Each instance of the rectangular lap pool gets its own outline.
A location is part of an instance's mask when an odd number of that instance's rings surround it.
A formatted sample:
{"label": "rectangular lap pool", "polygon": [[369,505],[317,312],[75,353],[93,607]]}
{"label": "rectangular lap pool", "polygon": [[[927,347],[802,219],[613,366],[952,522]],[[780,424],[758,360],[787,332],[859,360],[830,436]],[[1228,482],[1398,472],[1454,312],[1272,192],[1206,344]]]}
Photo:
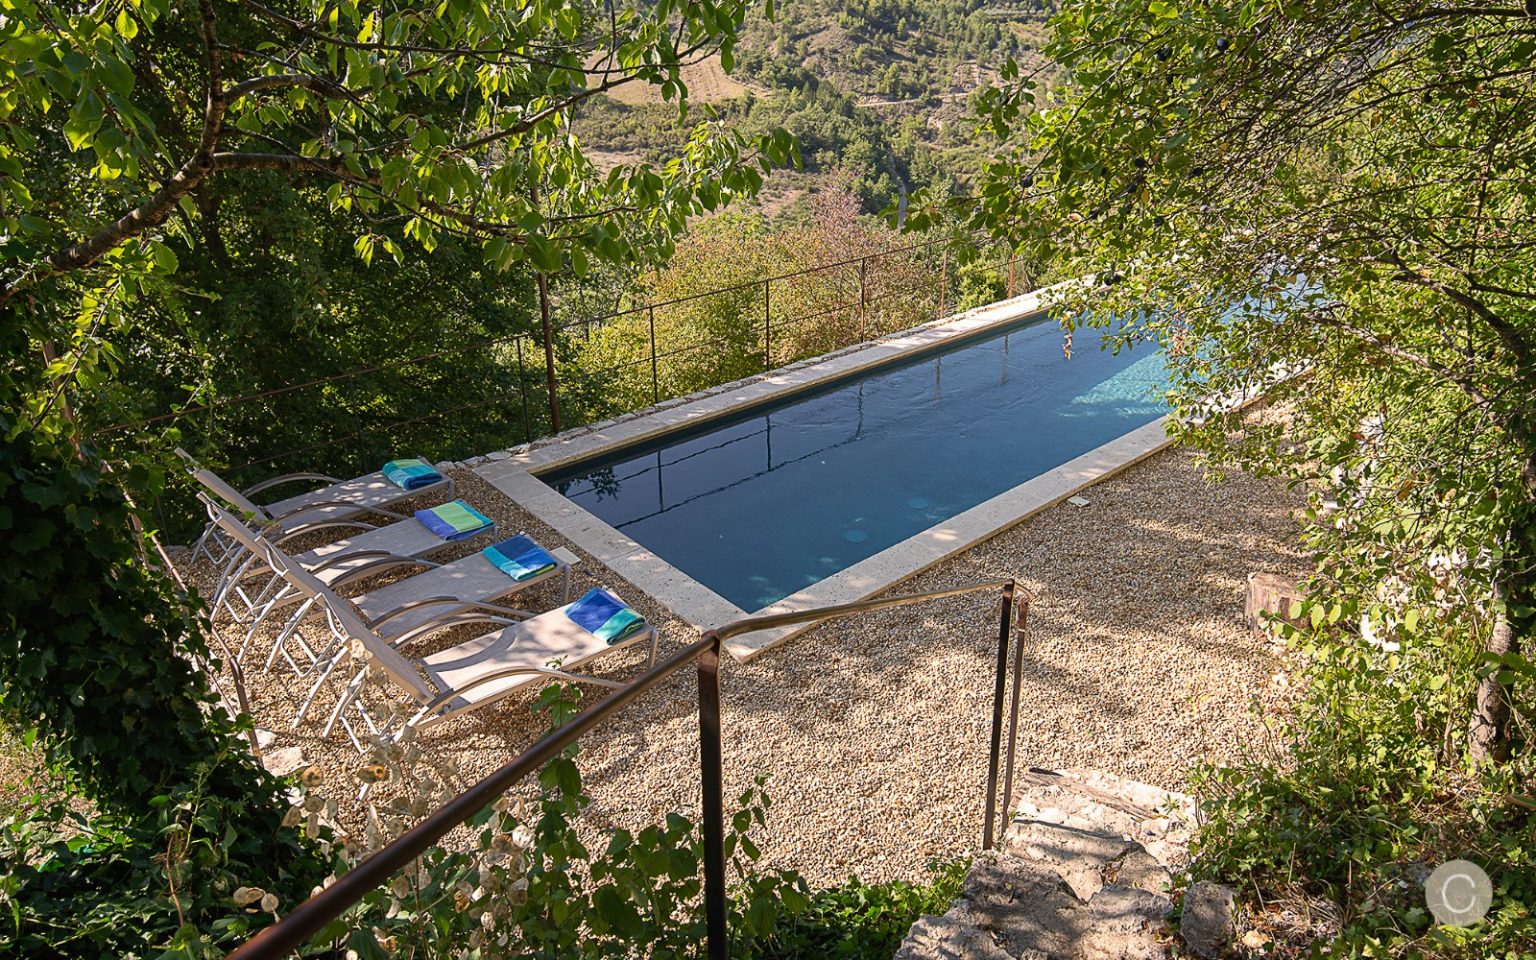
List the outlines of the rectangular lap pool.
{"label": "rectangular lap pool", "polygon": [[537,478],[744,611],[761,609],[1162,416],[1166,374],[1161,355],[1150,348],[1110,355],[1090,335],[1067,360],[1059,327],[1037,314],[714,419],[541,473]]}

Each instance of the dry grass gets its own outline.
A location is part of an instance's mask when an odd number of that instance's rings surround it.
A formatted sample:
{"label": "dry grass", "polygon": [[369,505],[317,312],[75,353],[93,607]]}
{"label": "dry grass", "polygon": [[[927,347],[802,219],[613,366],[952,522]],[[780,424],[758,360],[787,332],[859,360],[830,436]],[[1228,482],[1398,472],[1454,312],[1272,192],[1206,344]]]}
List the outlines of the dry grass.
{"label": "dry grass", "polygon": [[[722,67],[717,53],[701,61],[684,66],[680,74],[691,101],[705,103],[734,99],[747,93],[750,88],[734,79]],[[634,81],[609,90],[605,95],[623,104],[634,106],[663,103],[660,86]],[[601,82],[599,77],[593,77],[593,83]],[[601,63],[589,63],[589,69]]]}
{"label": "dry grass", "polygon": [[[88,801],[76,793],[49,769],[40,745],[26,743],[15,731],[0,726],[0,815],[21,817],[45,808],[62,799],[75,814],[89,815],[92,808]],[[75,833],[76,825],[67,819],[58,825],[64,835]]]}
{"label": "dry grass", "polygon": [[15,733],[7,728],[0,727],[0,809],[14,811],[23,807],[30,796],[35,792],[44,769],[40,751],[23,743]]}

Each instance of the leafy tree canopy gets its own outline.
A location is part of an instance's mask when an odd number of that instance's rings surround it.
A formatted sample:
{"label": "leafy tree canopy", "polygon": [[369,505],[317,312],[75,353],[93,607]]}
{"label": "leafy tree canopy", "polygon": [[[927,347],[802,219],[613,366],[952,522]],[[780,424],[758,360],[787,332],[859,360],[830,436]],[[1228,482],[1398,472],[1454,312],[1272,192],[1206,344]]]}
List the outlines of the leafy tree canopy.
{"label": "leafy tree canopy", "polygon": [[[1329,621],[1347,624],[1398,661],[1454,636],[1487,643],[1477,692],[1465,675],[1435,696],[1459,702],[1474,756],[1502,753],[1511,738],[1510,694],[1533,623],[1532,557],[1536,555],[1536,145],[1536,9],[1530,4],[1401,0],[1332,3],[1082,0],[1059,13],[1047,55],[1070,70],[1071,87],[1049,94],[1014,64],[979,102],[983,121],[1001,140],[975,195],[959,204],[973,223],[1057,263],[1061,276],[1097,275],[1062,295],[1068,325],[1098,325],[1111,339],[1157,336],[1176,360],[1174,398],[1183,413],[1200,415],[1184,432],[1219,448],[1239,425],[1237,412],[1218,412],[1219,400],[1258,387],[1293,411],[1294,421],[1247,433],[1236,452],[1250,462],[1325,480],[1332,488],[1318,524]],[[932,207],[912,219],[919,226],[936,215]]]}
{"label": "leafy tree canopy", "polygon": [[730,57],[750,0],[662,0],[641,8],[583,0],[495,4],[466,0],[388,5],[247,0],[147,0],[85,7],[25,0],[6,4],[0,34],[0,203],[4,203],[0,303],[15,304],[22,293],[33,312],[57,297],[66,275],[73,288],[63,300],[87,328],[114,313],[148,276],[173,274],[178,258],[160,236],[191,231],[205,187],[273,171],[323,191],[323,201],[355,222],[356,251],[365,261],[381,250],[400,258],[405,241],[431,251],[446,235],[468,238],[499,268],[523,261],[539,270],[584,272],[590,259],[639,260],[670,251],[670,237],[693,215],[755,190],[770,164],[792,159],[789,136],[774,132],[750,143],[706,120],[668,163],[595,170],[568,129],[569,109],[593,95],[629,83],[658,84],[668,99],[687,104],[679,68],[701,55]]}
{"label": "leafy tree canopy", "polygon": [[[489,270],[585,273],[591,264],[664,258],[687,219],[757,190],[764,170],[794,157],[788,134],[738,137],[707,118],[667,162],[596,169],[569,130],[570,109],[596,93],[630,83],[655,84],[682,111],[687,101],[679,70],[698,56],[730,57],[750,0],[664,0],[641,6],[580,0],[374,4],[241,0],[133,0],[96,6],[0,0],[0,317],[0,532],[11,557],[0,618],[8,627],[0,652],[0,722],[29,728],[103,813],[124,822],[122,844],[72,843],[25,877],[27,906],[47,905],[65,878],[93,883],[90,928],[110,938],[152,910],[156,945],[175,905],[177,929],[225,899],[229,865],[253,866],[252,881],[310,889],[310,851],[277,830],[279,786],[232,737],[237,726],[210,709],[211,692],[194,663],[209,653],[196,604],[155,573],[136,527],[161,485],[140,451],[107,473],[90,429],[176,402],[184,385],[211,398],[294,379],[292,365],[348,367],[436,336],[466,340],[516,328],[523,303],[485,280]],[[412,386],[423,392],[469,364],[410,370],[353,397],[351,431],[400,414],[389,398]],[[258,441],[263,411],[244,408],[197,424],[196,435],[235,448]],[[474,388],[513,388],[489,356],[474,356]],[[179,853],[195,848],[199,871],[179,874],[199,899],[175,901]],[[170,902],[157,896],[158,862],[171,885]],[[448,317],[431,313],[432,300],[455,302]],[[132,879],[112,868],[132,859]]]}

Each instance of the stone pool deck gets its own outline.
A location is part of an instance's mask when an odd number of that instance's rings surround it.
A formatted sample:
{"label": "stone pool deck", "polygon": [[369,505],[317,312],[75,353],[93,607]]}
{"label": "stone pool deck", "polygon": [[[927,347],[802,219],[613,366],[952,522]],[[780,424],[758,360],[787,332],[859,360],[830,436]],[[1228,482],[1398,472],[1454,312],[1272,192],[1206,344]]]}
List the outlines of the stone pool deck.
{"label": "stone pool deck", "polygon": [[[1087,506],[1058,502],[980,545],[945,559],[890,592],[898,594],[1014,576],[1033,594],[1018,754],[1025,766],[1092,768],[1173,789],[1187,787],[1186,772],[1195,761],[1222,763],[1267,746],[1266,722],[1291,696],[1274,645],[1249,634],[1242,617],[1244,578],[1255,569],[1297,575],[1307,566],[1294,541],[1300,498],[1278,482],[1233,473],[1212,486],[1191,453],[1172,448],[1155,454],[1084,491]],[[774,802],[762,841],[766,865],[799,868],[813,884],[834,883],[855,872],[867,881],[922,878],[929,860],[961,855],[979,845],[995,644],[995,598],[987,595],[868,615],[803,633],[748,663],[727,663],[723,670],[726,794],[730,798],[765,773]],[[582,743],[581,765],[592,800],[586,830],[644,825],[672,810],[697,813],[697,743],[694,677],[686,671],[637,701],[631,710]],[[465,782],[491,771],[544,732],[527,695],[433,729],[419,739],[426,755],[455,761]],[[663,657],[696,637],[696,632],[578,545],[570,543],[471,470],[459,470],[459,495],[483,508],[510,531],[523,530],[582,555],[575,588],[610,585],[661,626]],[[343,737],[322,741],[311,728],[276,739],[329,770],[355,770],[360,761]],[[259,715],[291,692],[271,673],[250,677]],[[623,651],[597,667],[604,676],[628,680],[644,665],[641,651]],[[345,804],[355,800],[355,782],[343,775],[327,786]],[[534,597],[534,610],[557,599]]]}

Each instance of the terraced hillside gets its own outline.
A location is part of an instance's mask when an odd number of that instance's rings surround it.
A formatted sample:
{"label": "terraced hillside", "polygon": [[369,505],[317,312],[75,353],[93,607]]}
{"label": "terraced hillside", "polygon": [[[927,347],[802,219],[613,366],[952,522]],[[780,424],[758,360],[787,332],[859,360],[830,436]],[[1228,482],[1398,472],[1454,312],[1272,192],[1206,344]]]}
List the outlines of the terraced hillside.
{"label": "terraced hillside", "polygon": [[[748,132],[782,124],[801,139],[805,173],[783,177],[761,202],[770,215],[804,213],[806,196],[822,189],[851,190],[871,213],[885,207],[907,191],[930,184],[961,181],[988,146],[967,118],[972,93],[994,81],[999,66],[1011,57],[1050,80],[1056,71],[1038,52],[1046,37],[1050,0],[1001,6],[976,0],[843,0],[834,6],[791,2],[780,7],[774,20],[759,19],[749,24],[737,53],[734,72],[727,74],[716,57],[690,67],[684,78],[696,102],[710,103]],[[577,121],[577,133],[603,164],[659,157],[675,146],[687,127],[652,89],[635,85],[586,106]]]}

